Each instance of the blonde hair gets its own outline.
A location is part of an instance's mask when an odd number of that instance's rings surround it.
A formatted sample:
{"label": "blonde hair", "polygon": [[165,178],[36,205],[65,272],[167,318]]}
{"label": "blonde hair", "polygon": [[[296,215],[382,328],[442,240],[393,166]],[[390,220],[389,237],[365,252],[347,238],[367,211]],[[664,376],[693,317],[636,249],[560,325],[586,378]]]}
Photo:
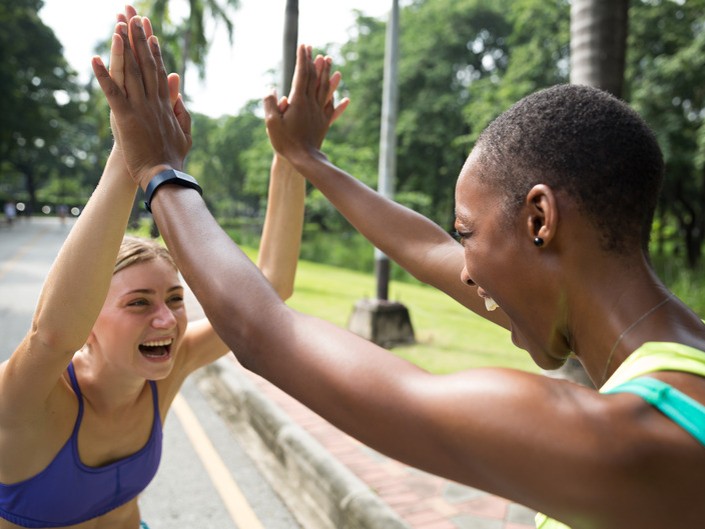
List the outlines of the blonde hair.
{"label": "blonde hair", "polygon": [[128,235],[124,237],[119,250],[114,268],[113,275],[126,268],[133,265],[151,261],[157,259],[162,259],[171,265],[177,271],[177,267],[169,251],[156,240]]}

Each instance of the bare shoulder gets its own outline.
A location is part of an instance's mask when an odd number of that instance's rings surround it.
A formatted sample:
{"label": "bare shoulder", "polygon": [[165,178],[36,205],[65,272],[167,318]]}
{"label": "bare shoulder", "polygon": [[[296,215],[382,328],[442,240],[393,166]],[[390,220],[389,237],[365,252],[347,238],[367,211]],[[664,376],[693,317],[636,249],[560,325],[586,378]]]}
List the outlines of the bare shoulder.
{"label": "bare shoulder", "polygon": [[428,449],[444,454],[433,458],[430,470],[467,484],[507,497],[556,518],[572,522],[591,519],[599,527],[690,527],[695,525],[672,525],[665,518],[675,512],[691,513],[697,500],[700,520],[705,516],[705,506],[701,492],[705,486],[705,447],[643,399],[633,394],[603,395],[592,389],[539,375],[503,369],[478,369],[448,376],[424,390],[422,416],[431,437]]}

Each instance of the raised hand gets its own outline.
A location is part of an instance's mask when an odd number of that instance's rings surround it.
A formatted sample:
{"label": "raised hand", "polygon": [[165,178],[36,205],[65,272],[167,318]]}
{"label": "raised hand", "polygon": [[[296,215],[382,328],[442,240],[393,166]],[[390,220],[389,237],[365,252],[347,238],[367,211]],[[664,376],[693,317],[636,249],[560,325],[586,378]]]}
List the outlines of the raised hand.
{"label": "raised hand", "polygon": [[331,76],[331,59],[319,56],[313,59],[310,46],[301,45],[298,49],[292,91],[290,97],[278,101],[275,92],[264,98],[265,120],[271,143],[277,152],[290,159],[300,154],[320,149],[321,145],[329,127],[345,109],[349,102],[347,98],[341,101],[338,105],[334,105],[333,94],[340,81],[339,71]]}
{"label": "raised hand", "polygon": [[128,169],[133,179],[144,188],[152,176],[161,170],[168,168],[182,169],[183,161],[191,146],[190,117],[178,92],[178,77],[166,74],[157,38],[151,34],[151,25],[143,23],[143,19],[127,10],[125,19],[132,15],[126,23],[118,17],[117,33],[114,37],[111,50],[111,69],[110,74],[99,57],[93,59],[93,70],[110,106],[116,131]]}

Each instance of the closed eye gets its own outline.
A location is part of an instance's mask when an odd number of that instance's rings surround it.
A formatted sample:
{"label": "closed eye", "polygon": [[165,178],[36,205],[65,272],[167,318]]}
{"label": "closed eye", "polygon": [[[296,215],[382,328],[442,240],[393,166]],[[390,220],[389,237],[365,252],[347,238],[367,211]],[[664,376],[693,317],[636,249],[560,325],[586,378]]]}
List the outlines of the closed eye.
{"label": "closed eye", "polygon": [[461,244],[461,245],[465,243],[465,241],[471,237],[472,233],[470,232],[461,232],[457,230],[454,230],[451,234],[451,235],[455,240]]}

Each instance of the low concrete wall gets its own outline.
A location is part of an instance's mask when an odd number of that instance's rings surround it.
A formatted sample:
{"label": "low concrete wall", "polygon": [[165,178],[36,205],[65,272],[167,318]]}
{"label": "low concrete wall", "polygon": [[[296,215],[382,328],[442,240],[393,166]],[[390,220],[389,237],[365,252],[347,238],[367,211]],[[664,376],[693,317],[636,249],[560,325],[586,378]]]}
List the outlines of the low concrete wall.
{"label": "low concrete wall", "polygon": [[291,420],[282,410],[263,395],[230,358],[223,358],[197,373],[199,386],[211,399],[216,410],[221,414],[244,441],[245,449],[259,467],[270,483],[305,529],[410,529],[409,525],[384,503],[370,488],[323,448],[319,443],[302,428]]}

